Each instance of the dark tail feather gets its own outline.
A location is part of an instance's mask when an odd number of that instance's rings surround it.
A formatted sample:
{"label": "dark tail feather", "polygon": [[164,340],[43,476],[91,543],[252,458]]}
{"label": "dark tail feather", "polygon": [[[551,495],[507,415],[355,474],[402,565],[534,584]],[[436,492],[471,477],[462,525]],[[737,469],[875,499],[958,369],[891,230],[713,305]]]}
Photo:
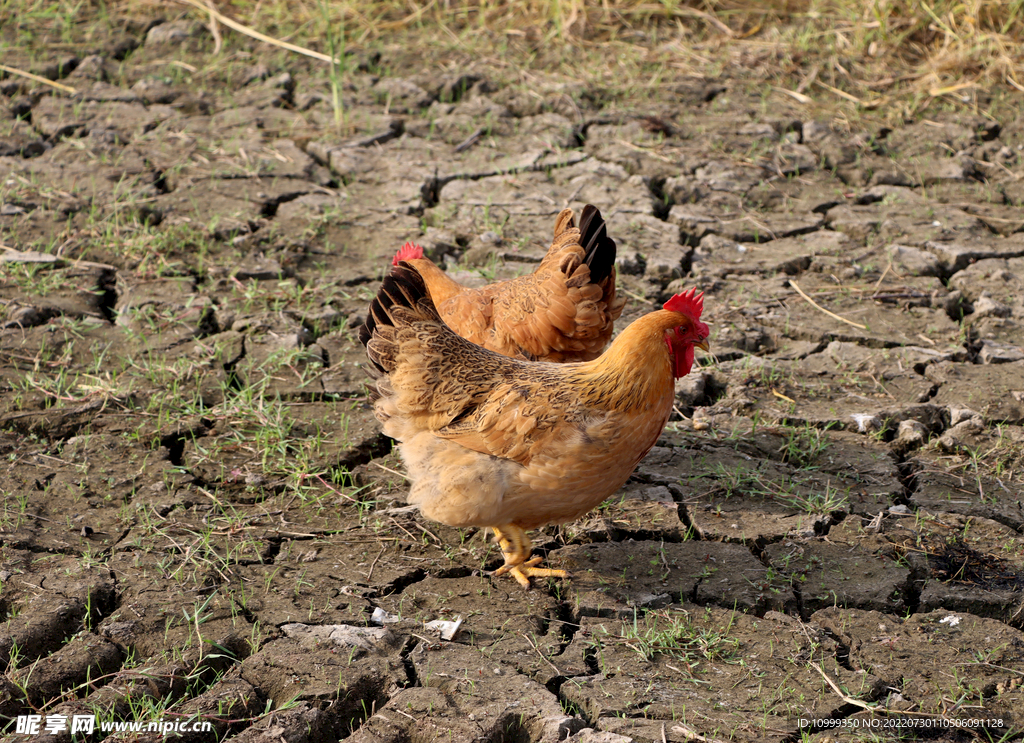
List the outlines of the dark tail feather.
{"label": "dark tail feather", "polygon": [[[402,261],[398,266],[393,267],[390,272],[384,279],[376,296],[370,304],[367,319],[359,329],[358,338],[365,347],[372,339],[377,326],[395,326],[391,311],[396,305],[416,311],[418,303],[425,299],[429,303],[430,299],[422,276]],[[383,371],[376,362],[371,355],[371,360]]]}
{"label": "dark tail feather", "polygon": [[608,236],[606,223],[597,207],[588,204],[583,208],[580,219],[579,227],[581,234],[580,242],[585,252],[585,261],[590,268],[592,282],[599,283],[610,275],[614,266],[616,255],[616,242]]}

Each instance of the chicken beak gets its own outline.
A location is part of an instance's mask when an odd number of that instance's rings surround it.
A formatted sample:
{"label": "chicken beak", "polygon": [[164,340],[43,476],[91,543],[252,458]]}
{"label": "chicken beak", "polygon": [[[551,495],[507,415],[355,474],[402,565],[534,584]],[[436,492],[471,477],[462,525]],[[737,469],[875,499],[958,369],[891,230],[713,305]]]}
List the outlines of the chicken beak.
{"label": "chicken beak", "polygon": [[710,352],[710,348],[708,343],[705,339],[695,343],[694,346],[700,349],[706,353]]}

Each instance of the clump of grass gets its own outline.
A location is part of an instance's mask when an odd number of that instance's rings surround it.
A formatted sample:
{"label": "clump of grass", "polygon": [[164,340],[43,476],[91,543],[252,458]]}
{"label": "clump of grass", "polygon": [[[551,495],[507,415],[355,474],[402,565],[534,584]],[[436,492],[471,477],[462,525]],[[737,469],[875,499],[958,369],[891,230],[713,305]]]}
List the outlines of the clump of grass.
{"label": "clump of grass", "polygon": [[739,644],[735,638],[730,637],[731,623],[721,628],[701,626],[684,610],[665,610],[641,615],[634,613],[633,620],[623,622],[621,632],[616,635],[610,634],[607,626],[601,626],[606,634],[595,638],[595,644],[606,643],[618,643],[636,652],[646,661],[652,661],[661,654],[693,666],[702,661],[733,663],[737,653]]}
{"label": "clump of grass", "polygon": [[329,64],[330,70],[330,82],[332,97],[332,104],[336,128],[340,131],[344,126],[345,110],[341,95],[346,72],[345,47],[345,23],[343,14],[337,28],[331,23],[327,0],[321,0],[321,4],[329,54],[332,59]]}
{"label": "clump of grass", "polygon": [[800,477],[788,477],[776,478],[757,471],[728,468],[720,463],[713,472],[718,484],[716,492],[721,492],[724,498],[737,497],[754,497],[785,504],[810,514],[825,515],[847,509],[849,505],[849,494],[827,482],[822,490],[820,483]]}
{"label": "clump of grass", "polygon": [[793,491],[787,494],[776,496],[776,500],[790,505],[806,513],[826,516],[838,511],[846,510],[849,505],[849,498],[830,485],[826,485],[825,490],[804,493]]}
{"label": "clump of grass", "polygon": [[779,450],[782,455],[782,461],[798,468],[807,468],[815,464],[818,458],[829,446],[829,440],[824,432],[809,425],[799,428],[789,428],[785,433],[784,443]]}

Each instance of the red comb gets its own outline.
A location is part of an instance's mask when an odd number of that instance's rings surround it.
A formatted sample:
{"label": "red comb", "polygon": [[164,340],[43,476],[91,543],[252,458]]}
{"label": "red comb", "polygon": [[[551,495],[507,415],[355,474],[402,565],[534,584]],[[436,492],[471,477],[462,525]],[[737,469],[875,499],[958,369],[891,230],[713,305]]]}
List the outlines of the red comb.
{"label": "red comb", "polygon": [[411,242],[406,242],[393,258],[392,265],[397,266],[400,261],[423,258],[423,251],[422,247]]}
{"label": "red comb", "polygon": [[703,308],[703,292],[697,293],[696,287],[688,291],[674,295],[662,306],[665,310],[677,312],[687,315],[693,320],[697,320],[701,315]]}

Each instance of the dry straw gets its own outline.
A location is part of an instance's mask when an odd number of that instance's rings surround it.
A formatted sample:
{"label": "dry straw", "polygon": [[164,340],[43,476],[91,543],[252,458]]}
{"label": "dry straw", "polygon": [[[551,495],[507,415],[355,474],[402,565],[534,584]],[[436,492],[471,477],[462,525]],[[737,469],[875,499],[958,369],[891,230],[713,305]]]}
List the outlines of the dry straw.
{"label": "dry straw", "polygon": [[76,89],[70,86],[50,80],[46,78],[24,70],[6,65],[0,63],[0,70],[14,75],[26,78],[31,80],[54,88],[73,95],[77,93]]}
{"label": "dry straw", "polygon": [[[817,87],[865,108],[881,105],[889,88],[907,88],[931,97],[963,96],[977,86],[1005,83],[1009,89],[1024,91],[1024,3],[1020,0],[976,0],[972,3],[947,0],[876,0],[869,2],[763,0],[755,3],[713,0],[686,3],[673,0],[528,0],[519,3],[488,0],[337,0],[328,3],[333,15],[341,17],[353,43],[359,44],[371,39],[394,40],[399,33],[430,35],[439,43],[472,44],[479,33],[579,45],[628,40],[630,44],[644,46],[644,37],[661,43],[673,33],[687,52],[703,44],[747,44],[758,51],[814,68]],[[167,0],[171,4],[185,2],[218,23],[270,43],[325,61],[329,56],[313,50],[323,38],[323,11],[316,1]],[[805,91],[799,88],[789,95],[799,101]],[[306,48],[296,42],[307,39]]]}
{"label": "dry straw", "polygon": [[[571,63],[574,50],[616,43],[617,52],[589,55],[572,74],[601,74],[600,66],[615,67],[624,53],[633,53],[652,63],[658,58],[698,75],[732,63],[758,69],[792,99],[809,105],[812,89],[855,106],[884,108],[893,96],[908,95],[926,99],[967,100],[996,85],[1008,92],[1024,92],[1024,0],[763,0],[751,3],[738,0],[507,0],[124,0],[103,3],[107,19],[189,13],[209,24],[219,53],[227,29],[326,62],[325,23],[340,23],[351,46],[379,43],[426,49],[456,46],[471,56],[490,56],[501,39],[526,50],[524,61],[537,54],[547,65],[556,53]],[[90,23],[90,4],[71,0],[28,0],[18,3],[0,1],[0,28],[31,27],[41,43],[65,33],[70,26]],[[27,66],[11,59],[0,75],[23,75]]]}

